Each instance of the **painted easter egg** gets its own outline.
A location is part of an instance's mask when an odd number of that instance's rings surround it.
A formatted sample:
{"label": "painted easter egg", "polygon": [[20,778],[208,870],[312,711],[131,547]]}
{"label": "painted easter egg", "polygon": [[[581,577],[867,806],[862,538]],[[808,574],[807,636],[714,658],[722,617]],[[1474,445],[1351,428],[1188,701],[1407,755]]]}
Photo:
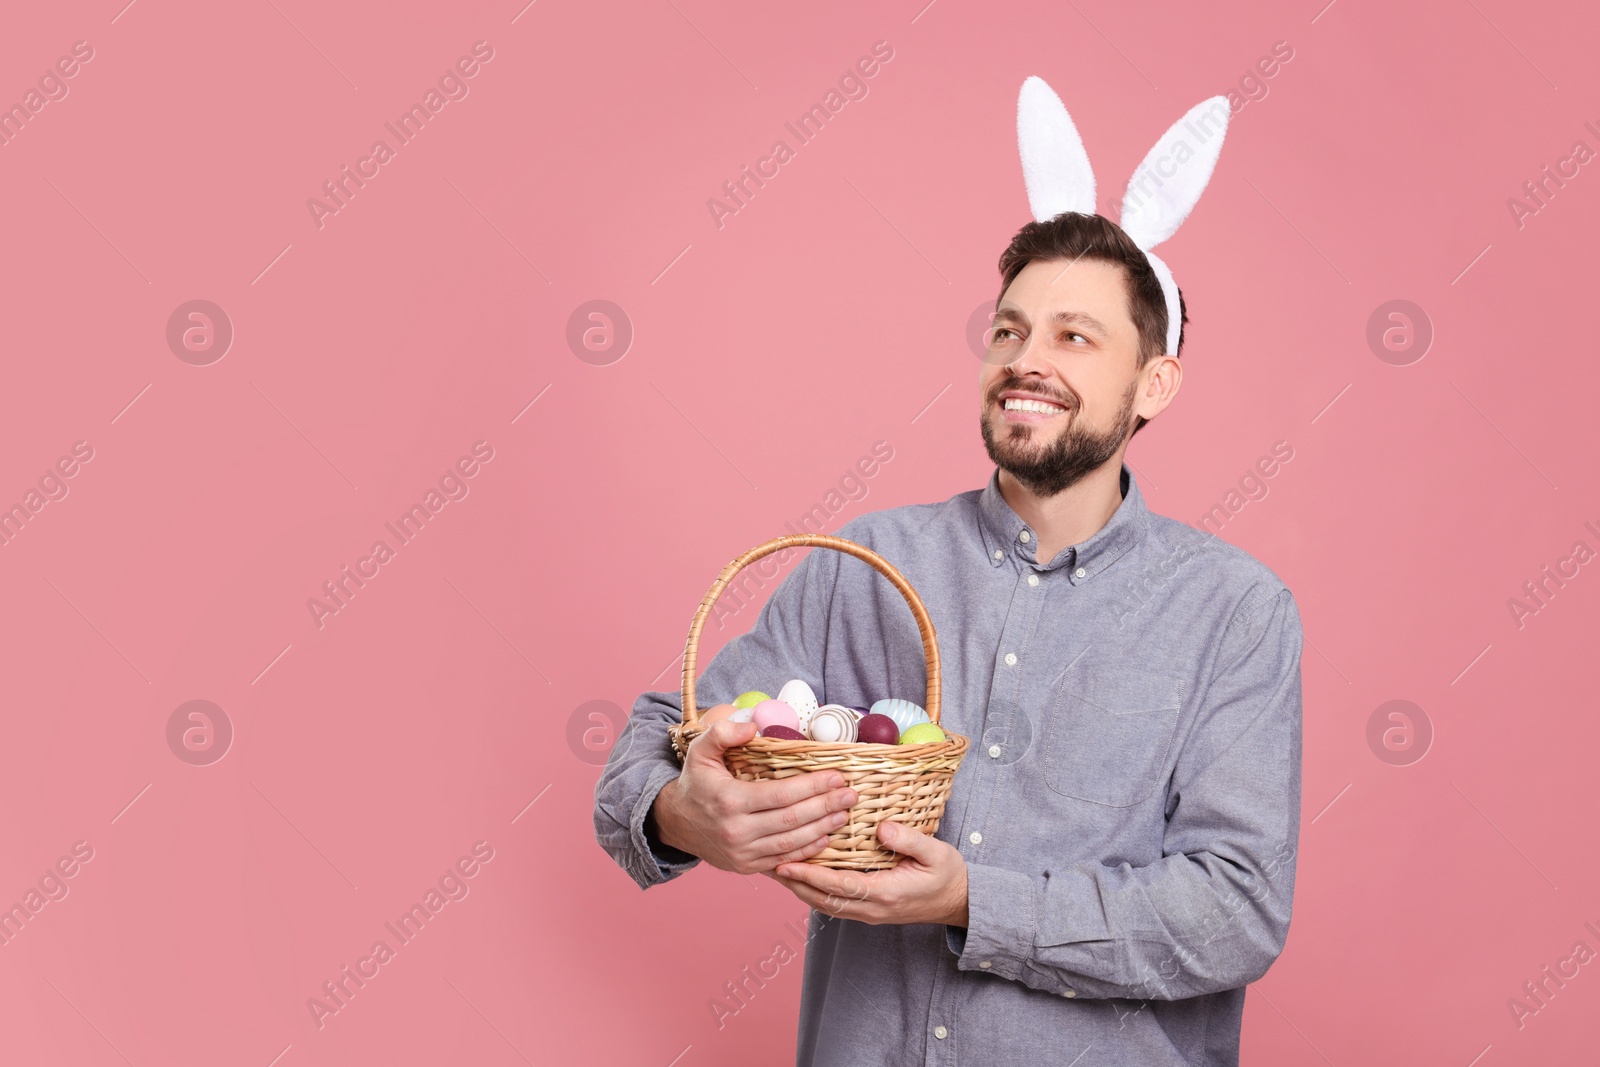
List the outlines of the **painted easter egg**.
{"label": "painted easter egg", "polygon": [[871,713],[883,715],[893,720],[901,732],[915,724],[931,721],[924,709],[910,701],[901,699],[882,699],[872,705]]}
{"label": "painted easter egg", "polygon": [[800,679],[793,679],[786,683],[779,692],[777,699],[790,705],[796,712],[800,729],[805,732],[812,714],[818,709],[818,701],[814,692],[807,682]]}
{"label": "painted easter egg", "polygon": [[761,729],[760,735],[768,738],[786,740],[807,740],[798,730],[779,724],[774,724]]}
{"label": "painted easter egg", "polygon": [[764,701],[772,699],[768,694],[760,691],[746,691],[734,699],[733,706],[737,709],[744,709],[751,708]]}
{"label": "painted easter egg", "polygon": [[737,708],[728,717],[729,721],[736,722],[751,722],[753,717],[753,707],[746,707],[742,708]]}
{"label": "painted easter egg", "polygon": [[870,713],[861,719],[857,726],[857,740],[863,743],[884,744],[897,744],[901,730],[893,720],[883,715]]}
{"label": "painted easter egg", "polygon": [[707,728],[714,723],[728,720],[737,710],[730,704],[720,704],[699,712],[699,723]]}
{"label": "painted easter egg", "polygon": [[941,742],[946,739],[944,732],[938,725],[931,722],[913,724],[902,733],[897,742],[902,745]]}
{"label": "painted easter egg", "polygon": [[807,733],[811,740],[822,742],[854,742],[857,738],[857,719],[850,709],[834,705],[824,705],[812,715]]}
{"label": "painted easter egg", "polygon": [[768,700],[752,708],[752,720],[760,730],[775,725],[781,725],[799,732],[799,723],[797,713],[789,704],[780,700]]}

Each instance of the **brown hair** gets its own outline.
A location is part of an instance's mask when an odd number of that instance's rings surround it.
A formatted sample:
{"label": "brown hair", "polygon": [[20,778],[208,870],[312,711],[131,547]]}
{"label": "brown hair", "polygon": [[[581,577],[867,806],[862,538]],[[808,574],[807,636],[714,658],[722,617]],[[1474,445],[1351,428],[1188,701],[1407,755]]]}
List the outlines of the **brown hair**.
{"label": "brown hair", "polygon": [[[1119,226],[1102,215],[1062,212],[1046,222],[1029,222],[1018,231],[998,261],[1003,283],[995,305],[1020,272],[1032,261],[1091,259],[1122,266],[1127,282],[1129,312],[1139,336],[1136,368],[1141,369],[1165,352],[1168,318],[1164,294],[1145,254]],[[1176,353],[1180,356],[1188,317],[1180,289],[1179,296],[1180,324]],[[1148,421],[1138,417],[1134,433]]]}

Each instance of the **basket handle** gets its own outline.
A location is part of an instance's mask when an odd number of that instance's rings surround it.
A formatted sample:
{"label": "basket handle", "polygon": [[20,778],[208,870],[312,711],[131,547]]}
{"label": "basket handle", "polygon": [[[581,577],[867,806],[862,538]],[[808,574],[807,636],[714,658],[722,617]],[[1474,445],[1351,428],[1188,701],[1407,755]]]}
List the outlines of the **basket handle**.
{"label": "basket handle", "polygon": [[933,723],[939,723],[941,696],[940,659],[934,627],[923,601],[900,571],[873,550],[847,539],[830,535],[795,534],[782,536],[750,549],[730,562],[719,575],[702,601],[693,619],[686,642],[682,676],[682,705],[684,726],[696,726],[699,717],[695,699],[695,679],[698,643],[705,621],[724,589],[741,570],[766,556],[790,547],[829,548],[863,560],[886,577],[904,597],[916,620],[923,645],[927,671],[925,709]]}

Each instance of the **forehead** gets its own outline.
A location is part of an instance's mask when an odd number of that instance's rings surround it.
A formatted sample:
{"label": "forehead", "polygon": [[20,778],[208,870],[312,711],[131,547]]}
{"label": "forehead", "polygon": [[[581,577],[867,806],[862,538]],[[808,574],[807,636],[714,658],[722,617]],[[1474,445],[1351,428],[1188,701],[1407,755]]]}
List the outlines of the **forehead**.
{"label": "forehead", "polygon": [[1116,332],[1136,333],[1129,308],[1126,270],[1119,264],[1087,259],[1052,259],[1029,262],[1007,288],[1000,301],[1000,310],[1020,313],[1031,321],[1040,321],[1059,312],[1082,312],[1094,316]]}

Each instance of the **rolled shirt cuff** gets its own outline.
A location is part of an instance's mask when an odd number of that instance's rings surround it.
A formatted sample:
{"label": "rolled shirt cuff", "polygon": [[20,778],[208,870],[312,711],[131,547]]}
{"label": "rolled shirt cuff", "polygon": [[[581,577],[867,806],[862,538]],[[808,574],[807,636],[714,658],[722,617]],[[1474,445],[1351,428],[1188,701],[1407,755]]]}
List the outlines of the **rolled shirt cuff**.
{"label": "rolled shirt cuff", "polygon": [[671,880],[700,863],[698,857],[661,842],[646,832],[645,823],[651,808],[661,790],[678,776],[680,769],[674,765],[662,764],[652,770],[630,818],[630,834],[633,845],[633,861],[629,867],[629,873],[642,889]]}
{"label": "rolled shirt cuff", "polygon": [[1015,980],[1021,977],[1033,955],[1037,932],[1034,900],[1035,887],[1030,877],[1024,873],[981,864],[968,863],[968,924],[966,928],[946,926],[947,947],[957,956],[957,969],[991,973]]}

